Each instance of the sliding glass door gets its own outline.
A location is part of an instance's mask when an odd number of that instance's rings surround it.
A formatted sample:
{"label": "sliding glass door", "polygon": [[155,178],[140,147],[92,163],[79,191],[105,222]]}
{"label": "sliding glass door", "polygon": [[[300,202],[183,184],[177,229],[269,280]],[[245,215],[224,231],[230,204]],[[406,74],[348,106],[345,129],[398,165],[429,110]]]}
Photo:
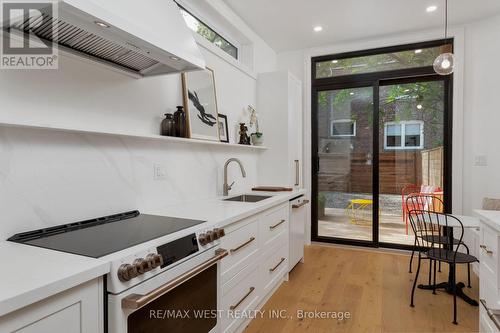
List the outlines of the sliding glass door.
{"label": "sliding glass door", "polygon": [[373,239],[373,233],[371,227],[373,223],[373,155],[372,151],[373,143],[373,87],[360,87],[326,90],[317,93],[317,114],[318,168],[317,172],[318,208],[318,235],[323,236],[344,239],[353,239],[359,241],[372,243]]}
{"label": "sliding glass door", "polygon": [[[452,76],[437,76],[429,66],[370,73],[351,74],[344,68],[340,76],[336,77],[334,70],[324,71],[325,56],[312,61],[317,76],[313,77],[312,98],[312,191],[313,206],[312,215],[312,240],[373,246],[407,248],[414,243],[413,234],[407,218],[405,203],[406,196],[413,193],[423,193],[435,195],[443,202],[441,209],[448,212],[451,208],[451,94]],[[361,67],[356,61],[346,61],[329,60],[328,66]],[[413,54],[425,53],[417,47]],[[376,65],[385,58],[379,56]],[[330,73],[333,77],[321,77]],[[365,58],[362,62],[371,63]]]}
{"label": "sliding glass door", "polygon": [[[444,201],[446,194],[444,190],[444,167],[445,90],[445,82],[441,77],[437,77],[431,81],[426,78],[414,78],[402,80],[381,81],[379,91],[379,146],[378,150],[379,194],[379,242],[384,243],[413,245],[414,239],[404,200],[410,193],[426,193],[437,197]],[[441,209],[445,205],[439,205]]]}

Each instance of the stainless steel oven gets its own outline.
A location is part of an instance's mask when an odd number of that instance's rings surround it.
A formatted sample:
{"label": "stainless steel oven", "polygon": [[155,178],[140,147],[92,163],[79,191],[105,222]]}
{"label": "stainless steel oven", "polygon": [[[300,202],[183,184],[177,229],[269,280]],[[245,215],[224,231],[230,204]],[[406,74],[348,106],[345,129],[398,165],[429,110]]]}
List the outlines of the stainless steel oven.
{"label": "stainless steel oven", "polygon": [[219,332],[219,318],[217,310],[220,299],[219,289],[220,277],[219,261],[229,253],[225,250],[214,247],[175,266],[116,295],[108,294],[108,325],[109,333],[156,333],[171,332],[194,333]]}

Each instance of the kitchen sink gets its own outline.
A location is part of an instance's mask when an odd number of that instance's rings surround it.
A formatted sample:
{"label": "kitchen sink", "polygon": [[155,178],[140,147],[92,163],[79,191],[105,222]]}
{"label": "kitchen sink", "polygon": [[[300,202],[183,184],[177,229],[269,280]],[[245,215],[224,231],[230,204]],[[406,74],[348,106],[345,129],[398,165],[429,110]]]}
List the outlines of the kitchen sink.
{"label": "kitchen sink", "polygon": [[272,197],[270,196],[255,195],[251,195],[245,194],[247,195],[241,195],[225,199],[223,199],[223,201],[227,201],[244,202],[248,202],[253,203],[258,202],[265,199]]}

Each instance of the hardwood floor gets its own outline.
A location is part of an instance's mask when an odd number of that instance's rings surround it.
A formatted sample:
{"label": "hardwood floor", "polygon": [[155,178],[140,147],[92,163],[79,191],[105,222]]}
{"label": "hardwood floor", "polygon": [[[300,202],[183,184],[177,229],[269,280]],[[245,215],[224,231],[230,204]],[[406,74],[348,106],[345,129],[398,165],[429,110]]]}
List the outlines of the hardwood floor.
{"label": "hardwood floor", "polygon": [[[408,273],[409,255],[390,253],[367,249],[355,249],[325,245],[312,245],[306,248],[305,257],[305,264],[299,263],[290,274],[290,280],[284,283],[265,305],[263,318],[255,318],[246,329],[245,333],[262,332],[278,333],[283,332],[470,332],[478,332],[478,307],[473,307],[458,298],[458,325],[452,324],[453,307],[453,297],[441,291],[434,295],[429,291],[415,289],[415,308],[409,306],[411,288],[416,269],[416,260],[414,260],[414,270],[412,274]],[[297,319],[297,310],[311,311],[350,312],[351,319]],[[472,273],[472,289],[465,288],[466,293],[477,300],[479,286],[477,277]],[[426,283],[428,276],[428,261],[424,260],[422,266],[418,283]],[[287,310],[288,319],[269,318],[269,310]],[[447,281],[448,267],[443,265],[442,273],[438,273],[437,282]],[[458,281],[466,281],[466,266],[462,266],[458,273]]]}

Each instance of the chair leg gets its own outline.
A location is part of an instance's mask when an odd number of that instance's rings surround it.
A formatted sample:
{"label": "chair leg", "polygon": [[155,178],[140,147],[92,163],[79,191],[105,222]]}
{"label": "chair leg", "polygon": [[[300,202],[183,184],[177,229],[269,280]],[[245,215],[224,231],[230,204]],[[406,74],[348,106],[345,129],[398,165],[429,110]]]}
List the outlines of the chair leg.
{"label": "chair leg", "polygon": [[431,285],[432,271],[432,265],[433,261],[434,260],[430,259],[429,264],[429,269],[428,284]]}
{"label": "chair leg", "polygon": [[450,269],[454,270],[453,271],[453,282],[452,280],[453,286],[453,301],[454,311],[453,324],[458,325],[457,318],[457,313],[456,294],[456,271],[455,264],[450,264]]}
{"label": "chair leg", "polygon": [[[470,270],[470,263],[468,263],[467,266],[468,282],[467,288],[471,288]],[[466,253],[469,254],[470,254],[470,252],[468,246],[464,243],[462,243],[466,249]]]}
{"label": "chair leg", "polygon": [[412,273],[412,263],[413,259],[416,246],[417,242],[415,237],[414,244],[411,255],[409,266],[409,273]]}
{"label": "chair leg", "polygon": [[470,271],[470,263],[467,264],[468,281],[468,286],[466,287],[471,288],[471,284]]}
{"label": "chair leg", "polygon": [[411,301],[410,306],[413,307],[414,307],[414,294],[418,278],[419,272],[420,272],[421,256],[419,251],[418,258],[418,263],[417,270],[413,285],[412,290],[411,297]]}
{"label": "chair leg", "polygon": [[434,265],[433,270],[434,268],[433,283],[433,294],[436,295],[436,274],[437,276],[436,267],[436,260],[434,260]]}
{"label": "chair leg", "polygon": [[[441,261],[439,261],[438,266],[438,272],[441,273]],[[439,247],[440,249],[442,245],[439,245]]]}

